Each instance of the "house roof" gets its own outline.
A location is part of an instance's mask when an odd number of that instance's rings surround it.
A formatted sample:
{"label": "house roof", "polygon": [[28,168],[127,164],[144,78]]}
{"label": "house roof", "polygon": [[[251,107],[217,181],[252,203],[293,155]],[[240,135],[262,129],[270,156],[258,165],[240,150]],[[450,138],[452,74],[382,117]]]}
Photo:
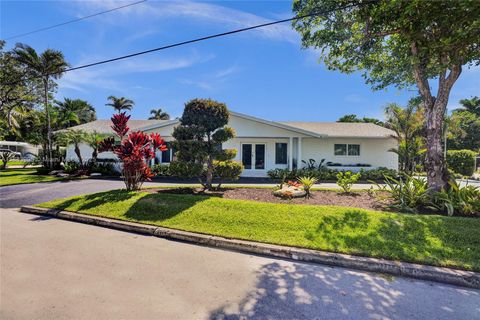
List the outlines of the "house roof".
{"label": "house roof", "polygon": [[[96,132],[102,134],[112,134],[114,133],[111,127],[113,121],[109,120],[97,120],[90,122],[68,128],[74,130],[81,130],[87,132]],[[164,124],[171,122],[171,120],[129,120],[128,125],[131,131],[137,131],[145,128],[143,127],[160,126]]]}
{"label": "house roof", "polygon": [[391,130],[372,123],[355,123],[333,122],[288,122],[280,122],[280,123],[293,127],[301,129],[321,135],[325,135],[329,137],[354,138],[388,138],[394,136],[395,132]]}

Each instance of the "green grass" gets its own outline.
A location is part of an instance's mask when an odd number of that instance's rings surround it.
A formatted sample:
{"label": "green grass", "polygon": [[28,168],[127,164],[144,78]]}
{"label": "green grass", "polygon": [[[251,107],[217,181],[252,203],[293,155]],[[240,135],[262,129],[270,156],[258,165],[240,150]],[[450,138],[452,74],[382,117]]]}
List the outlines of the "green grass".
{"label": "green grass", "polygon": [[46,175],[38,175],[35,169],[8,169],[0,171],[0,186],[5,186],[10,185],[31,183],[42,182],[47,182],[51,181],[64,180],[65,178],[58,177]]}
{"label": "green grass", "polygon": [[480,271],[480,219],[442,216],[436,215],[414,215],[382,212],[343,207],[264,203],[260,202],[224,199],[218,197],[166,194],[115,190],[106,192],[58,200],[40,204],[41,207],[54,208],[184,230],[233,238],[352,254],[466,269]]}
{"label": "green grass", "polygon": [[12,166],[22,166],[27,162],[20,160],[12,160],[7,163],[7,167]]}

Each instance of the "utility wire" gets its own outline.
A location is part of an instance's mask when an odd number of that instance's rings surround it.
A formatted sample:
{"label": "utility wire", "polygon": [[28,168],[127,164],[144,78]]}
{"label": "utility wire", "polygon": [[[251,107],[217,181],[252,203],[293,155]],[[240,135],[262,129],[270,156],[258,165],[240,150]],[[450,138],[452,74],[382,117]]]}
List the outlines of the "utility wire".
{"label": "utility wire", "polygon": [[58,27],[73,23],[104,14],[132,6],[146,2],[148,0],[143,0],[121,6],[117,7],[104,11],[85,16],[72,20],[67,21],[57,24],[37,29],[24,33],[11,36],[5,39],[5,40],[9,40],[21,37],[48,30]]}
{"label": "utility wire", "polygon": [[[370,1],[347,5],[328,10],[321,11],[308,14],[270,22],[243,28],[221,33],[211,35],[190,40],[180,42],[159,47],[126,55],[104,60],[69,68],[61,72],[62,73],[77,70],[108,63],[125,59],[150,53],[163,50],[181,46],[184,45],[202,41],[234,34],[256,29],[269,26],[287,22],[330,13],[337,11],[366,5],[378,0],[374,0]],[[31,79],[40,78],[46,76],[54,75],[59,73],[50,73],[30,78]]]}

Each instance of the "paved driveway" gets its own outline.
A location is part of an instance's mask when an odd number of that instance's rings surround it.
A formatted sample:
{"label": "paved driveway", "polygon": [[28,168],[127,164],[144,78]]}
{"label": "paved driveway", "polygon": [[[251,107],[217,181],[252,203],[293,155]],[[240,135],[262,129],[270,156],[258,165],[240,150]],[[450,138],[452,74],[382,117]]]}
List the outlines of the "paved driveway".
{"label": "paved driveway", "polygon": [[13,209],[1,209],[1,274],[0,319],[248,319],[480,319],[480,291],[401,278],[384,277],[369,273],[249,255],[187,244],[59,220],[20,213]]}

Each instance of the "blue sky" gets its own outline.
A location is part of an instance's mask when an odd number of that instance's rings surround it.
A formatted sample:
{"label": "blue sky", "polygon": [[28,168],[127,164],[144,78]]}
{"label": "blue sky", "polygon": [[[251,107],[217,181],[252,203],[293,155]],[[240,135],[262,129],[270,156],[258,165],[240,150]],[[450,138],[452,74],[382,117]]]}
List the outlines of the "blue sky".
{"label": "blue sky", "polygon": [[[383,107],[390,102],[404,104],[416,91],[390,89],[383,91],[372,91],[359,74],[346,75],[336,71],[329,71],[317,61],[318,56],[314,50],[301,50],[299,35],[286,24],[202,42],[91,68],[67,73],[59,82],[58,99],[64,97],[85,99],[95,107],[99,118],[108,119],[113,111],[104,106],[109,95],[124,96],[134,100],[136,105],[132,113],[134,120],[147,118],[150,109],[160,107],[175,117],[181,115],[184,103],[190,99],[198,97],[215,99],[226,103],[231,110],[271,120],[334,121],[344,114],[383,118]],[[61,50],[70,64],[75,66],[189,39],[292,16],[291,1],[215,1],[207,2],[173,1],[151,1],[43,32],[11,40],[6,46],[11,47],[16,42],[25,42],[40,51],[50,48]],[[130,3],[135,1],[1,1],[0,10],[1,17],[0,37],[3,38]],[[480,67],[464,71],[451,94],[449,109],[458,107],[458,100],[480,94]]]}

